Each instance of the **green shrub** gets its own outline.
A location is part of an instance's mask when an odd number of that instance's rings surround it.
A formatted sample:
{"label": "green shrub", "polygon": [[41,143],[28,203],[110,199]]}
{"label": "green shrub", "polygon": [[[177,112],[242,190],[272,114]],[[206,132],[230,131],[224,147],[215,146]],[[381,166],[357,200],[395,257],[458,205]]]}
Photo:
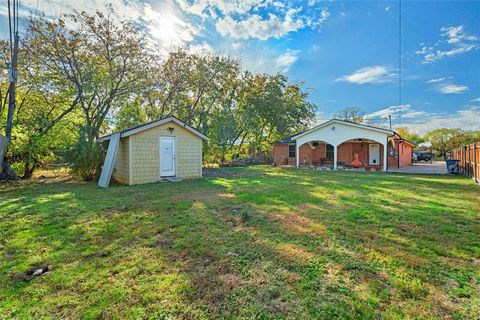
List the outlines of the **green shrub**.
{"label": "green shrub", "polygon": [[104,156],[104,152],[102,146],[88,134],[88,129],[84,127],[81,127],[79,137],[77,141],[70,150],[66,154],[67,161],[69,162],[72,174],[82,180],[89,181],[96,179],[99,175]]}

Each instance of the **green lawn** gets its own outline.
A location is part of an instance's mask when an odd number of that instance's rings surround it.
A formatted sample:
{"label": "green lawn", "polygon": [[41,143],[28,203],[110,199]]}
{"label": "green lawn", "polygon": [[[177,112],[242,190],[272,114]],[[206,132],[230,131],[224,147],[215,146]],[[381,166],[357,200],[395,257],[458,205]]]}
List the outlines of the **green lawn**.
{"label": "green lawn", "polygon": [[[30,319],[53,318],[159,318],[206,319],[215,318],[276,319],[280,318],[361,319],[472,319],[480,317],[480,188],[466,178],[445,176],[414,176],[374,173],[320,172],[284,168],[253,167],[219,169],[214,176],[200,180],[126,187],[117,185],[105,190],[97,188],[95,184],[73,182],[66,175],[17,183],[0,185],[0,318]],[[32,278],[24,275],[28,269],[48,265],[53,269],[43,275]]]}

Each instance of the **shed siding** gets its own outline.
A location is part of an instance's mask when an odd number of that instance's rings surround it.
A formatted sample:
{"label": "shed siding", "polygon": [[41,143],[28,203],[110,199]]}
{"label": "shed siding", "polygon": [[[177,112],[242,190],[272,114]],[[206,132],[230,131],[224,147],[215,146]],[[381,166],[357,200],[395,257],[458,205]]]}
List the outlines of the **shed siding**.
{"label": "shed siding", "polygon": [[124,184],[129,184],[129,145],[128,141],[129,137],[120,139],[119,147],[113,176],[114,180]]}
{"label": "shed siding", "polygon": [[[160,136],[175,136],[176,158],[176,176],[180,178],[197,178],[201,177],[202,163],[202,139],[181,126],[173,122],[169,122],[147,130],[130,136],[132,151],[132,166],[131,171],[132,173],[131,184],[138,184],[156,182],[160,180],[159,143]],[[172,133],[167,129],[172,126],[174,129]]]}

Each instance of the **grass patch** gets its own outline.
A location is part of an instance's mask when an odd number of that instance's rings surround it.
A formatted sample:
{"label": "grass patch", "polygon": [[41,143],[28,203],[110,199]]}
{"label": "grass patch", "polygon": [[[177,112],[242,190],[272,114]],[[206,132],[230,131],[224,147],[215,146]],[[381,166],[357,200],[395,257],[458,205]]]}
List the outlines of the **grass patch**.
{"label": "grass patch", "polygon": [[[275,319],[279,318],[368,319],[439,318],[472,319],[480,317],[480,189],[467,178],[444,176],[418,176],[376,173],[325,172],[258,166],[247,168],[221,168],[212,177],[179,183],[162,183],[128,187],[116,185],[104,190],[91,183],[76,183],[67,176],[42,172],[48,178],[0,185],[0,318],[82,318],[182,318],[186,319],[239,318]],[[49,272],[37,277],[24,277],[27,271],[40,266],[50,266]]]}

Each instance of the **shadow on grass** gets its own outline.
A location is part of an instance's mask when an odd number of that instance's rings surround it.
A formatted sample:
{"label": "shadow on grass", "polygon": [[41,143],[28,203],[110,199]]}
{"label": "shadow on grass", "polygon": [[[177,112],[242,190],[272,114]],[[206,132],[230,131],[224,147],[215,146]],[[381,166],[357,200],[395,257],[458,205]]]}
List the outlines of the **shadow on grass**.
{"label": "shadow on grass", "polygon": [[[303,170],[254,167],[219,170],[221,174],[206,179],[175,184],[164,183],[130,187],[116,186],[103,191],[91,183],[25,183],[19,188],[2,188],[0,214],[2,269],[0,291],[3,302],[0,313],[13,317],[105,317],[254,318],[352,318],[475,316],[476,309],[470,306],[478,299],[478,277],[472,257],[478,259],[480,253],[475,245],[479,227],[478,215],[473,214],[478,204],[476,190],[462,179],[449,177],[416,177],[401,175],[336,172],[314,172]],[[19,281],[16,275],[37,264],[52,264],[53,272],[27,282]]]}

